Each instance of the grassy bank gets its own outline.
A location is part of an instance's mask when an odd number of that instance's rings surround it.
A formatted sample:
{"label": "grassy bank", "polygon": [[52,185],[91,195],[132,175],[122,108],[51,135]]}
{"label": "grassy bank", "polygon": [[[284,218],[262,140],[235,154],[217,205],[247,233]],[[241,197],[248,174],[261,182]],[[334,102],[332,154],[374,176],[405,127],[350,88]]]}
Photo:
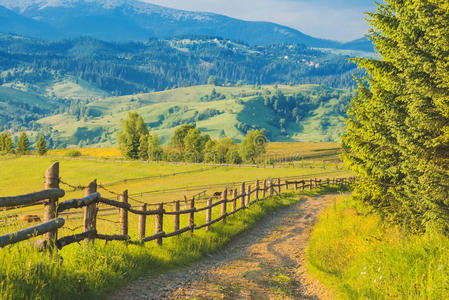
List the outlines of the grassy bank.
{"label": "grassy bank", "polygon": [[[70,245],[59,252],[58,257],[49,258],[47,254],[34,251],[26,242],[20,244],[7,247],[0,252],[0,299],[96,299],[101,298],[121,286],[142,275],[160,273],[167,270],[187,265],[222,247],[235,236],[253,225],[262,218],[274,210],[288,206],[300,200],[299,194],[287,193],[280,198],[275,197],[262,202],[229,218],[226,225],[220,223],[213,226],[210,232],[203,230],[196,231],[194,235],[187,234],[164,240],[164,247],[157,247],[153,243],[149,243],[143,247],[116,242],[106,244],[100,241],[91,246]],[[335,192],[335,189],[324,189],[314,191],[312,195]]]}
{"label": "grassy bank", "polygon": [[335,299],[449,299],[449,238],[430,233],[423,235],[413,235],[400,228],[386,224],[377,216],[364,214],[363,210],[349,197],[340,199],[323,213],[313,231],[310,243],[307,250],[308,267],[313,276],[317,278],[334,291]]}

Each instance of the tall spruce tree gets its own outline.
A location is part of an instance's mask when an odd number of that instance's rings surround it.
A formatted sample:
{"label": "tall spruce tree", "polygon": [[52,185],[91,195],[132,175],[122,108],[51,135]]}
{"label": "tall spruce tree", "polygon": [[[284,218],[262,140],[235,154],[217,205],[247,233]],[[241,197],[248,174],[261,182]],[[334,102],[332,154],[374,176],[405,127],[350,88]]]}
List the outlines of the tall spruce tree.
{"label": "tall spruce tree", "polygon": [[355,188],[354,194],[359,200],[375,209],[388,219],[405,225],[418,231],[433,228],[448,232],[449,226],[449,71],[447,58],[449,54],[449,5],[447,0],[419,0],[413,1],[387,0],[378,5],[377,12],[370,14],[371,35],[380,59],[357,59],[359,66],[367,71],[368,77],[359,80],[357,95],[352,101],[347,120],[347,131],[343,137],[343,146],[345,150],[345,160],[360,179]]}
{"label": "tall spruce tree", "polygon": [[47,147],[46,142],[43,136],[41,135],[38,140],[36,144],[36,149],[38,154],[40,155],[44,155],[47,151]]}
{"label": "tall spruce tree", "polygon": [[22,132],[19,137],[18,141],[17,142],[16,152],[19,154],[26,154],[28,153],[30,149],[29,148],[30,143],[27,135],[25,132]]}

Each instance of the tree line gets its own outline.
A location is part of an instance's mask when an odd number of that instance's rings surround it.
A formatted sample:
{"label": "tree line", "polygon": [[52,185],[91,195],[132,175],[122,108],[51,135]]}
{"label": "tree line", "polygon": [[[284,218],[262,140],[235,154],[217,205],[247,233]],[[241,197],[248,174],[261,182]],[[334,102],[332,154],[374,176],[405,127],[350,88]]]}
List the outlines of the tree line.
{"label": "tree line", "polygon": [[[0,135],[0,154],[29,154],[31,151],[31,147],[30,142],[28,136],[24,131],[19,136],[17,143],[14,143],[14,140],[10,132],[2,132]],[[46,140],[43,136],[39,136],[39,137],[36,143],[36,152],[40,155],[44,155],[48,151],[47,146]]]}
{"label": "tree line", "polygon": [[239,164],[243,162],[254,163],[257,157],[265,152],[267,139],[264,130],[255,130],[249,131],[240,145],[236,144],[231,138],[223,138],[216,140],[211,139],[209,135],[201,133],[200,129],[193,124],[185,124],[178,127],[174,133],[170,140],[170,148],[165,150],[161,147],[159,139],[156,133],[151,134],[142,117],[136,112],[128,112],[128,118],[122,121],[122,131],[118,133],[117,139],[119,148],[122,155],[129,159],[135,159],[157,161],[180,161],[196,163],[202,162],[211,163],[220,163]]}
{"label": "tree line", "polygon": [[343,138],[346,161],[360,179],[355,188],[354,196],[385,219],[415,231],[422,232],[427,231],[449,233],[449,72],[447,60],[449,53],[448,35],[449,5],[446,0],[427,1],[423,0],[409,1],[387,0],[378,5],[377,13],[370,13],[371,35],[381,59],[356,59],[359,66],[367,71],[368,77],[360,79],[356,97],[353,98],[347,120],[347,131]]}

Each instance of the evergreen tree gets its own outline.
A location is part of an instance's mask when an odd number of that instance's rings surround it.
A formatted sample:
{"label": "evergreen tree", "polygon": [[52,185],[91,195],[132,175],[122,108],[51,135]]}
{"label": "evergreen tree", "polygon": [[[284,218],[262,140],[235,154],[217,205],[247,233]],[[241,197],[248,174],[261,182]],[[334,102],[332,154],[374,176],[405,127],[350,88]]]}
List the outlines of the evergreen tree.
{"label": "evergreen tree", "polygon": [[445,0],[419,0],[414,1],[388,0],[379,5],[376,13],[370,13],[371,35],[381,59],[357,59],[359,66],[367,71],[369,77],[358,80],[359,86],[356,96],[351,103],[347,121],[347,131],[343,138],[343,146],[345,150],[345,160],[360,179],[355,187],[354,196],[367,205],[373,208],[385,217],[419,231],[434,228],[447,232],[449,228],[449,175],[448,171],[449,153],[449,72],[447,66],[447,57],[449,57],[449,3]]}
{"label": "evergreen tree", "polygon": [[136,112],[128,112],[128,118],[122,121],[122,127],[123,131],[118,133],[118,142],[120,150],[123,156],[127,158],[134,159],[139,159],[139,151],[140,141],[141,137],[149,134],[148,129],[142,117]]}
{"label": "evergreen tree", "polygon": [[19,154],[27,154],[29,151],[29,140],[27,134],[24,132],[22,132],[19,137],[17,144],[16,151]]}
{"label": "evergreen tree", "polygon": [[38,140],[36,146],[37,153],[40,155],[44,155],[47,151],[47,147],[46,143],[45,138],[41,135]]}

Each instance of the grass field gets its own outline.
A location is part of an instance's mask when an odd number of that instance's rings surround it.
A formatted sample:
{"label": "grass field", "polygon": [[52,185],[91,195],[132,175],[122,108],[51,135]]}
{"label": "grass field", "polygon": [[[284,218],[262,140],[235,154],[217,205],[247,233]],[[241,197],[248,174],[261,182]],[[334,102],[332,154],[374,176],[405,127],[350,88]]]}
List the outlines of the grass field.
{"label": "grass field", "polygon": [[369,214],[349,197],[342,197],[322,215],[312,234],[311,241],[307,251],[307,258],[309,269],[313,275],[334,291],[334,297],[340,299],[449,299],[449,241],[447,237],[429,232],[424,235],[416,235],[409,233],[402,228],[393,226],[385,223],[377,216]]}
{"label": "grass field", "polygon": [[[121,120],[125,119],[128,111],[136,110],[144,119],[151,131],[158,134],[162,143],[167,144],[177,126],[187,123],[195,122],[197,127],[214,138],[229,137],[239,141],[243,138],[245,133],[238,127],[243,125],[252,128],[264,128],[272,141],[338,141],[343,129],[342,114],[337,112],[341,105],[339,97],[319,100],[319,107],[310,111],[304,111],[304,116],[299,125],[288,118],[286,120],[285,133],[281,132],[278,113],[265,105],[263,100],[260,96],[266,93],[274,93],[275,88],[271,84],[259,87],[254,86],[228,87],[201,85],[158,92],[105,98],[90,102],[87,106],[94,116],[87,118],[78,118],[67,113],[49,116],[38,121],[45,127],[49,126],[54,129],[54,139],[73,147],[83,141],[90,145],[105,147],[115,145],[116,135],[121,126]],[[317,85],[301,85],[295,86],[279,85],[278,89],[286,95],[293,95],[297,93],[307,93],[311,99],[318,99],[315,93],[319,93],[325,90],[333,92],[337,95],[348,94],[347,90],[325,88]],[[59,88],[63,91],[82,88],[62,82]],[[205,101],[203,97],[211,95],[214,89],[222,98]],[[321,125],[323,120],[327,122],[325,128]]]}
{"label": "grass field", "polygon": [[[273,197],[257,204],[248,209],[228,218],[226,225],[220,223],[213,226],[211,231],[197,230],[194,235],[186,234],[176,237],[165,239],[163,247],[157,247],[153,243],[149,243],[144,246],[128,245],[122,242],[111,242],[107,244],[99,241],[85,247],[73,244],[65,248],[53,257],[35,251],[26,242],[8,247],[2,250],[0,257],[0,299],[7,299],[88,299],[99,299],[116,289],[145,274],[156,274],[187,265],[204,256],[214,252],[225,245],[231,238],[254,224],[264,216],[272,211],[293,204],[301,198],[293,193],[287,193],[280,197]],[[336,189],[323,189],[314,191],[312,195],[332,192]],[[169,217],[164,228],[171,228],[172,224]],[[220,208],[216,207],[213,213],[214,217],[218,216]],[[181,217],[181,226],[185,226],[187,221],[185,217]],[[199,223],[205,216],[198,215]],[[61,234],[67,233],[61,230]]]}

